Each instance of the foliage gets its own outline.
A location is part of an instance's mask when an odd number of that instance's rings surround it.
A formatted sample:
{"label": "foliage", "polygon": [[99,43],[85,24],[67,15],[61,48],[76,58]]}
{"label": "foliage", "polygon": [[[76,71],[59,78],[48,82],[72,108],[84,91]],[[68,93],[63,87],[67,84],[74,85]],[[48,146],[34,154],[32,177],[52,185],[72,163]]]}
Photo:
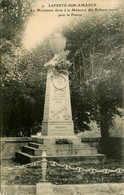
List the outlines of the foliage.
{"label": "foliage", "polygon": [[[16,47],[10,42],[6,41],[1,48],[1,52],[6,44],[8,49],[8,43],[10,44],[10,48],[9,52],[3,53],[1,57],[2,57],[2,104],[3,108],[5,107],[2,112],[3,118],[2,117],[3,127],[3,135],[10,136],[29,136],[36,133],[41,130],[41,123],[43,114],[44,100],[45,86],[46,74],[43,67],[44,62],[45,62],[43,57],[45,52],[49,54],[49,51],[44,50],[44,46],[41,46],[37,51],[27,52],[25,50],[23,55],[14,55],[18,50],[22,51],[21,49]],[[37,59],[33,56],[37,55]],[[47,57],[45,53],[46,61]]]}
{"label": "foliage", "polygon": [[8,0],[6,1],[1,1],[0,5],[2,18],[1,39],[1,45],[0,49],[1,53],[1,62],[2,88],[1,92],[2,106],[2,119],[1,132],[2,136],[29,136],[36,133],[41,130],[41,124],[43,112],[44,102],[45,80],[45,73],[43,70],[43,65],[50,56],[49,53],[49,49],[45,48],[48,44],[48,40],[39,48],[37,48],[37,52],[35,51],[29,52],[25,50],[21,42],[22,37],[25,26],[30,16],[30,8],[33,1],[22,1]]}
{"label": "foliage", "polygon": [[67,139],[58,139],[57,141],[56,139],[56,144],[72,144],[72,141]]}
{"label": "foliage", "polygon": [[1,95],[2,103],[1,107],[2,111],[2,115],[1,134],[4,136],[29,136],[32,134],[34,134],[41,129],[42,111],[44,100],[44,86],[45,78],[43,70],[43,63],[40,57],[40,52],[37,56],[37,61],[33,60],[35,52],[31,54],[31,53],[26,51],[23,47],[21,41],[23,32],[31,12],[29,12],[32,1],[28,0],[29,1],[22,1],[8,0],[6,1],[1,1],[0,6],[2,19],[1,34],[1,44],[0,48],[1,54],[1,66],[2,84]]}
{"label": "foliage", "polygon": [[56,63],[55,67],[58,71],[65,70],[69,69],[69,68],[71,65],[71,63],[66,59],[69,53],[69,51],[67,50],[65,51],[64,51],[59,54],[58,55],[56,59]]}
{"label": "foliage", "polygon": [[112,124],[115,114],[119,114],[118,107],[123,107],[123,99],[122,95],[123,93],[123,89],[122,85],[124,72],[123,65],[123,55],[124,51],[123,47],[123,43],[122,26],[123,16],[121,12],[115,13],[102,14],[98,16],[96,14],[75,22],[72,24],[66,26],[64,30],[64,34],[67,38],[68,42],[67,47],[71,52],[70,59],[73,64],[71,71],[70,77],[71,83],[71,95],[72,101],[73,117],[75,124],[76,132],[82,131],[90,129],[87,124],[92,120],[98,121],[97,122],[101,127],[103,138],[106,133],[108,137],[108,131],[109,125],[113,125]]}
{"label": "foliage", "polygon": [[1,38],[4,38],[11,41],[15,44],[20,44],[21,38],[21,36],[23,32],[25,26],[29,18],[31,12],[30,11],[31,5],[33,1],[31,0],[23,1],[25,0],[1,0],[0,4],[1,16],[2,23],[1,30]]}

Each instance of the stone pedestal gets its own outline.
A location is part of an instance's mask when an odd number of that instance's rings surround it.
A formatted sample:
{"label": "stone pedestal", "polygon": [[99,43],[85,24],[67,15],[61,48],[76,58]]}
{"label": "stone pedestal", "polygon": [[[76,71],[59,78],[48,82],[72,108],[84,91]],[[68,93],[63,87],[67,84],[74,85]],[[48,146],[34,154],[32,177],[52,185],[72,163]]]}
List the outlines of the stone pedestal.
{"label": "stone pedestal", "polygon": [[36,186],[36,195],[53,195],[53,187],[51,183],[38,183]]}
{"label": "stone pedestal", "polygon": [[42,135],[53,136],[74,136],[74,129],[73,125],[71,108],[70,97],[69,84],[68,75],[62,74],[54,74],[52,68],[49,68],[47,74],[46,92],[45,97],[44,116],[42,124]]}

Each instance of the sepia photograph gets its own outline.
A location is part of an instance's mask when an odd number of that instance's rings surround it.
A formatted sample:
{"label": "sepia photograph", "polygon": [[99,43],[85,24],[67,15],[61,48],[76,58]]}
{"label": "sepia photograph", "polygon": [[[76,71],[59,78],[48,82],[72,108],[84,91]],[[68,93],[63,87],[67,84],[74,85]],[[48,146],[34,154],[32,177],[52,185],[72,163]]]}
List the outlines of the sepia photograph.
{"label": "sepia photograph", "polygon": [[1,148],[0,152],[1,156],[0,160],[1,172],[0,176],[1,186],[0,195],[124,195],[124,0],[28,0],[0,0],[0,16],[1,20],[0,31],[0,55],[1,59],[0,74],[1,74],[0,81],[1,86],[0,97],[0,125],[1,131],[0,144]]}

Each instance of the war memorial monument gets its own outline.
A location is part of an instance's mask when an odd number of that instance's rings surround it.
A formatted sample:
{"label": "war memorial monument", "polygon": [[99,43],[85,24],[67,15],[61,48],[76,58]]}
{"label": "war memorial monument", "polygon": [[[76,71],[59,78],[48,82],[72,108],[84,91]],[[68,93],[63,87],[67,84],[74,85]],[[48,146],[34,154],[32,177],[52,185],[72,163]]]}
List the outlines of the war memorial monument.
{"label": "war memorial monument", "polygon": [[[50,45],[53,52],[54,56],[51,60],[44,65],[47,72],[46,91],[45,95],[44,114],[42,124],[42,135],[33,137],[31,143],[28,143],[28,146],[23,146],[21,153],[20,151],[16,153],[16,157],[19,159],[21,158],[23,162],[32,162],[41,159],[41,155],[44,150],[48,157],[62,157],[66,158],[75,157],[73,158],[79,157],[85,159],[93,159],[93,161],[105,161],[105,155],[101,154],[97,154],[97,150],[96,147],[92,147],[86,143],[81,143],[81,138],[77,137],[74,133],[74,124],[72,118],[71,102],[70,97],[69,81],[68,74],[68,70],[64,70],[58,71],[56,68],[57,60],[61,54],[64,50],[66,45],[66,38],[61,35],[62,34],[56,33],[50,40]],[[68,63],[68,60],[65,61]]]}

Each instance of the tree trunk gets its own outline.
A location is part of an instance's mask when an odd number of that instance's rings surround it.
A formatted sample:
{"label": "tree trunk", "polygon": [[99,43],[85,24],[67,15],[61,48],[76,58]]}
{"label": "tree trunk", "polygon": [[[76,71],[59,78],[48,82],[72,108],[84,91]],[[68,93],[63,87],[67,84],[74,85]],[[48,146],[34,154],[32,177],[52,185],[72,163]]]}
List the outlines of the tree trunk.
{"label": "tree trunk", "polygon": [[19,0],[17,1],[18,7],[18,24],[20,25],[22,22],[22,2]]}
{"label": "tree trunk", "polygon": [[108,157],[109,153],[109,139],[108,124],[108,120],[107,113],[101,113],[101,122],[100,120],[101,133],[102,147],[103,153],[105,153]]}

